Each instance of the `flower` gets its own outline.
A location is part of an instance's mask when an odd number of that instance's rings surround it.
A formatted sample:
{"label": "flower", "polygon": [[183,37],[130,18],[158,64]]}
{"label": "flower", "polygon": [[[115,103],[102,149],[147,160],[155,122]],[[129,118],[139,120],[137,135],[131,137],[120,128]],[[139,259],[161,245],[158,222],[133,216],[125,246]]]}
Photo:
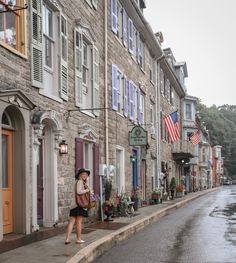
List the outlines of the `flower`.
{"label": "flower", "polygon": [[94,202],[98,202],[100,199],[99,195],[95,194],[92,194],[91,197],[91,201]]}
{"label": "flower", "polygon": [[183,192],[184,188],[184,185],[180,184],[179,183],[176,187],[176,192]]}

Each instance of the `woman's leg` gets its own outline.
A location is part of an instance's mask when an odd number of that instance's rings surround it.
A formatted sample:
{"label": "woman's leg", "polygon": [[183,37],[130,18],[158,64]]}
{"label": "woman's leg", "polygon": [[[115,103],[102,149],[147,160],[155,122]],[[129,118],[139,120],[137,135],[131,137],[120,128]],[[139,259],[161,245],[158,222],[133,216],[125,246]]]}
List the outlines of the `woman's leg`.
{"label": "woman's leg", "polygon": [[82,216],[77,216],[76,219],[76,228],[77,242],[80,242],[81,241],[81,237],[82,225]]}
{"label": "woman's leg", "polygon": [[66,243],[70,242],[70,238],[73,228],[76,218],[77,217],[70,217],[70,220],[67,227],[67,230],[65,243]]}

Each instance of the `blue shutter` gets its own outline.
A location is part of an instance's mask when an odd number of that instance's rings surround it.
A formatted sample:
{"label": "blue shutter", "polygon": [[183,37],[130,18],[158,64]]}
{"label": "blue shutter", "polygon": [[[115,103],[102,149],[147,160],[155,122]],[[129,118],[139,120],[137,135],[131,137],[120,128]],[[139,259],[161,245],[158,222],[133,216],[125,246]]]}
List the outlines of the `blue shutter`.
{"label": "blue shutter", "polygon": [[118,90],[117,73],[117,66],[113,64],[112,65],[112,109],[116,111],[118,110]]}
{"label": "blue shutter", "polygon": [[127,42],[127,15],[125,10],[123,7],[122,20],[123,27],[122,30],[123,28],[122,33],[123,44],[126,48]]}
{"label": "blue shutter", "polygon": [[117,0],[111,0],[111,24],[112,30],[116,35],[117,33]]}
{"label": "blue shutter", "polygon": [[130,105],[129,110],[129,114],[130,112],[129,116],[131,121],[135,120],[134,119],[134,86],[133,81],[129,81],[129,107]]}
{"label": "blue shutter", "polygon": [[128,43],[129,51],[132,55],[133,53],[133,22],[129,17],[128,22]]}
{"label": "blue shutter", "polygon": [[123,78],[123,103],[124,107],[123,105],[124,111],[124,116],[127,117],[128,115],[128,101],[127,86],[127,79],[125,75]]}

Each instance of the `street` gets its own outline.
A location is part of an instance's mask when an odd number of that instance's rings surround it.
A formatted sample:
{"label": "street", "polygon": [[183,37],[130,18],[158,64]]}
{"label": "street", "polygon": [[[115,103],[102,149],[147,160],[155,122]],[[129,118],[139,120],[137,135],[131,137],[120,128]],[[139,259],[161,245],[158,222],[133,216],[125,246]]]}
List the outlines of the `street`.
{"label": "street", "polygon": [[236,185],[231,186],[225,186],[214,192],[204,196],[191,202],[185,206],[162,218],[157,222],[149,226],[129,239],[122,242],[99,258],[93,261],[94,263],[110,262],[114,263],[118,262],[127,263],[149,262],[162,263],[160,262],[170,263],[181,262],[188,263],[192,262],[197,263],[219,263],[236,262]]}

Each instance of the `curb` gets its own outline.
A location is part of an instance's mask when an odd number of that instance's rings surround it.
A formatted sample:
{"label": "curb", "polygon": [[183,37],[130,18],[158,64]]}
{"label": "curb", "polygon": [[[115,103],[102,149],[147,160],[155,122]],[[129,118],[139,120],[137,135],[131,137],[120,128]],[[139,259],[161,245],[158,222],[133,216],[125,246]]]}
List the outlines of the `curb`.
{"label": "curb", "polygon": [[121,228],[90,244],[76,253],[71,259],[66,262],[69,263],[85,263],[90,262],[107,251],[113,247],[121,241],[130,237],[136,233],[140,231],[150,224],[154,223],[166,215],[170,212],[183,206],[191,201],[196,199],[204,195],[212,192],[216,190],[216,188],[211,188],[213,189],[206,190],[196,195],[171,205],[158,211],[135,222],[131,224]]}

